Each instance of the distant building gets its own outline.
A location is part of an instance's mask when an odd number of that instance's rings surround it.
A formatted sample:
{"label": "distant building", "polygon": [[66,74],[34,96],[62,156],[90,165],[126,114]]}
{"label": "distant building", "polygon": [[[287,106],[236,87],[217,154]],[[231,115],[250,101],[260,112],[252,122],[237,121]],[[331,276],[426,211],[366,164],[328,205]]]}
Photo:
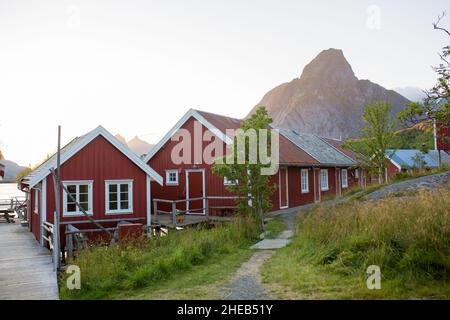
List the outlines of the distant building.
{"label": "distant building", "polygon": [[[419,150],[415,149],[387,149],[386,152],[386,156],[389,160],[387,168],[387,175],[388,179],[393,178],[397,172],[403,172],[409,172],[408,171],[420,168],[428,169],[437,168],[439,167],[439,156],[437,150],[431,150],[427,152],[429,153],[424,153]],[[445,152],[441,152],[441,160],[443,165],[450,165],[450,155]]]}
{"label": "distant building", "polygon": [[5,174],[5,167],[4,165],[0,163],[0,180],[1,182],[4,178]]}

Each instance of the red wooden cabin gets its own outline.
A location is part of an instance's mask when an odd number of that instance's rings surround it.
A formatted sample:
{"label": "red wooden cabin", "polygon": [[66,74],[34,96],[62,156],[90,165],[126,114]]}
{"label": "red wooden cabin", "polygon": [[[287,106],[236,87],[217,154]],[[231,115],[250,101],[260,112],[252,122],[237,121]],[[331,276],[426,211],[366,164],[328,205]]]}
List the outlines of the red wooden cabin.
{"label": "red wooden cabin", "polygon": [[[150,224],[151,204],[151,182],[162,185],[162,177],[158,174],[104,128],[100,126],[92,131],[80,137],[74,139],[61,150],[61,161],[60,174],[62,183],[93,219],[100,222],[103,227],[115,227],[119,221],[130,221],[145,224]],[[21,187],[29,194],[28,216],[29,226],[36,239],[44,245],[42,234],[42,224],[47,221],[53,224],[55,208],[55,197],[53,177],[49,169],[56,168],[56,156],[55,154],[22,180]],[[95,227],[71,200],[65,192],[61,190],[60,202],[61,222],[61,248],[64,247],[65,240],[64,231],[67,224],[72,223],[79,229],[87,229]]]}
{"label": "red wooden cabin", "polygon": [[437,142],[437,150],[441,150],[445,151],[450,152],[450,124],[445,124],[438,122],[436,126],[436,132],[437,138],[436,136]]}
{"label": "red wooden cabin", "polygon": [[[227,184],[232,182],[212,173],[211,163],[202,159],[202,154],[208,152],[212,142],[220,146],[217,150],[221,150],[225,154],[227,145],[233,143],[233,134],[226,131],[239,129],[241,121],[233,118],[191,109],[187,112],[151,151],[145,156],[144,161],[164,178],[164,184],[160,186],[156,185],[152,186],[152,193],[154,198],[170,200],[182,200],[180,210],[188,210],[192,214],[203,214],[204,204],[200,201],[190,201],[189,199],[201,197],[209,197],[232,196],[226,189]],[[269,179],[277,189],[272,198],[272,210],[284,209],[318,201],[324,196],[332,194],[339,194],[350,187],[361,183],[360,170],[355,168],[356,164],[356,156],[350,152],[342,149],[340,141],[322,138],[314,135],[301,134],[292,130],[279,129],[279,171]],[[188,156],[183,155],[183,162],[173,160],[173,154],[177,155],[180,143],[185,141],[181,137],[186,132],[190,133],[192,140],[186,143],[190,145],[191,151]],[[217,200],[210,206],[233,205],[233,200]],[[204,140],[196,146],[194,140],[205,135],[210,138]],[[228,213],[221,210],[210,210],[210,214],[217,215]]]}

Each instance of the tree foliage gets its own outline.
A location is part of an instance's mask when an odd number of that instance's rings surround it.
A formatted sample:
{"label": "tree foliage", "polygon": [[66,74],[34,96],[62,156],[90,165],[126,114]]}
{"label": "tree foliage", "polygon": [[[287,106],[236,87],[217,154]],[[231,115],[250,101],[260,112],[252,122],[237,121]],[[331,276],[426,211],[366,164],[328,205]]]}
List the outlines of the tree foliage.
{"label": "tree foliage", "polygon": [[[442,48],[442,51],[439,55],[441,61],[439,65],[433,68],[438,77],[437,82],[434,87],[429,90],[425,91],[426,95],[423,105],[418,102],[412,102],[404,111],[399,114],[399,119],[407,126],[413,125],[428,119],[435,119],[439,122],[447,124],[450,123],[450,64],[449,60],[450,54],[450,45],[447,45]],[[434,29],[445,32],[443,33],[450,37],[450,32],[444,28],[440,26],[441,19],[445,16],[445,12],[437,18],[437,21],[433,25]]]}
{"label": "tree foliage", "polygon": [[380,184],[384,182],[384,174],[386,167],[386,151],[392,143],[394,139],[394,130],[395,122],[391,122],[389,114],[391,106],[386,102],[382,101],[377,101],[370,105],[366,106],[363,117],[364,126],[360,133],[361,139],[355,143],[355,141],[347,140],[344,145],[347,148],[354,151],[359,154],[361,166],[370,172],[378,175]]}
{"label": "tree foliage", "polygon": [[[275,188],[269,184],[270,176],[261,174],[261,169],[271,167],[260,159],[260,138],[259,131],[268,129],[272,120],[269,116],[265,107],[259,107],[251,117],[242,122],[241,127],[242,130],[237,134],[231,147],[231,153],[225,156],[213,165],[213,172],[218,175],[225,177],[234,183],[227,186],[228,190],[239,197],[237,203],[241,214],[254,217],[258,222],[262,230],[263,228],[263,214],[271,207],[270,198]],[[251,161],[250,142],[255,147],[254,141],[250,141],[250,137],[241,134],[255,129],[257,139],[257,144],[256,142],[258,162]],[[244,139],[245,144],[244,155],[238,149],[237,139]],[[268,130],[267,139],[267,154],[269,154],[271,149],[271,132]],[[245,161],[239,164],[238,157],[244,156]]]}

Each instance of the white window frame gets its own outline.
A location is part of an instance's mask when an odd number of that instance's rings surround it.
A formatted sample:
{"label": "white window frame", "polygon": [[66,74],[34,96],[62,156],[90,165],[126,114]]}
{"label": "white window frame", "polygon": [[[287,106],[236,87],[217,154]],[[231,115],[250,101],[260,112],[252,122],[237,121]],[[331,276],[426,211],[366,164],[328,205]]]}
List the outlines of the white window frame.
{"label": "white window frame", "polygon": [[[320,187],[321,191],[328,191],[329,189],[329,180],[328,169],[321,169],[320,172]],[[323,178],[326,177],[326,179]],[[323,182],[325,181],[326,183]]]}
{"label": "white window frame", "polygon": [[[172,170],[166,170],[166,185],[178,185],[179,183],[179,171],[176,169]],[[170,174],[171,174],[174,173],[176,174],[176,181],[170,181]]]}
{"label": "white window frame", "polygon": [[236,185],[240,182],[237,180],[229,180],[225,175],[224,178],[224,185]]}
{"label": "white window frame", "polygon": [[359,179],[360,174],[359,173],[359,169],[357,169],[359,168],[355,169],[355,178],[358,179]]}
{"label": "white window frame", "polygon": [[342,188],[348,188],[348,173],[347,169],[342,169],[341,172],[341,182]]}
{"label": "white window frame", "polygon": [[35,188],[34,191],[34,213],[37,214],[39,213],[39,200],[40,190],[37,188]]}
{"label": "white window frame", "polygon": [[[62,181],[63,185],[67,188],[70,185],[75,185],[77,190],[76,195],[76,201],[79,202],[79,185],[88,185],[88,210],[85,211],[89,215],[93,215],[93,180],[77,180],[75,181]],[[68,199],[67,193],[63,189],[63,216],[67,217],[80,216],[84,216],[83,212],[79,210],[78,205],[75,212],[67,212],[67,197]]]}
{"label": "white window frame", "polygon": [[[122,179],[120,180],[105,180],[105,214],[133,214],[133,180],[127,179]],[[120,184],[128,184],[128,209],[120,209]],[[117,185],[117,209],[113,210],[109,209],[109,185]]]}
{"label": "white window frame", "polygon": [[[301,169],[300,179],[301,181],[301,193],[309,193],[309,170],[307,169]],[[306,180],[304,176],[304,175],[306,175]]]}

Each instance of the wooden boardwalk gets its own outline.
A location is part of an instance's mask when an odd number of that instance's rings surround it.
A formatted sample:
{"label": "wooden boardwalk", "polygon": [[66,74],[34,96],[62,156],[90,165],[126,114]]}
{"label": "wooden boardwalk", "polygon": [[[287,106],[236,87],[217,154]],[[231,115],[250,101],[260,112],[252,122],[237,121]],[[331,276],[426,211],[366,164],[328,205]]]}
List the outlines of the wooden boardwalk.
{"label": "wooden boardwalk", "polygon": [[30,232],[17,221],[16,223],[0,223],[0,300],[10,299],[27,300],[31,300],[58,299],[58,291],[56,274],[53,270],[52,260],[50,251],[41,247]]}

